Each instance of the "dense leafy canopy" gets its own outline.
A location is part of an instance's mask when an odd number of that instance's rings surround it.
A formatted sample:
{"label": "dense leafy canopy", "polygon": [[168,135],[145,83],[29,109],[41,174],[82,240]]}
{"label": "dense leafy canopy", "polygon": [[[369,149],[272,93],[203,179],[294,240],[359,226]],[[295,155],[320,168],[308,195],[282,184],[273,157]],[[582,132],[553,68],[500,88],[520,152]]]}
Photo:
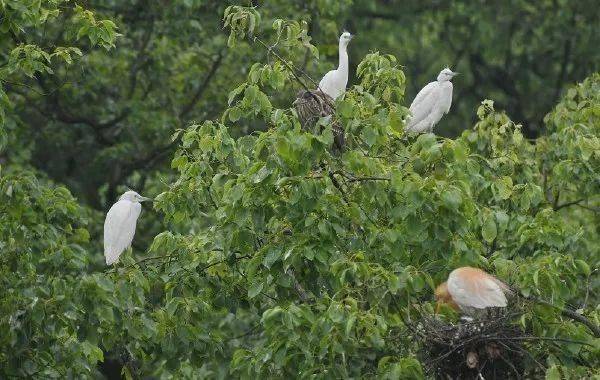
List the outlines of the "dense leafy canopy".
{"label": "dense leafy canopy", "polygon": [[[167,182],[168,163],[177,145],[168,139],[175,130],[187,127],[191,122],[218,117],[225,108],[228,91],[243,80],[254,62],[267,60],[267,50],[243,40],[227,49],[228,35],[221,20],[227,5],[244,2],[213,0],[140,1],[86,0],[85,9],[65,0],[5,0],[1,2],[0,112],[8,115],[4,129],[13,132],[0,138],[0,148],[14,147],[2,153],[3,159],[30,163],[73,191],[78,198],[97,209],[106,210],[125,184],[141,192],[161,178]],[[478,2],[404,1],[400,3],[376,0],[314,0],[306,1],[268,0],[257,9],[261,18],[254,21],[254,32],[274,41],[287,23],[271,29],[274,19],[289,19],[306,23],[303,41],[307,49],[295,51],[294,62],[317,79],[337,62],[337,37],[344,26],[356,35],[350,46],[351,83],[356,83],[357,66],[366,54],[375,51],[396,56],[407,76],[407,102],[447,64],[463,74],[457,78],[452,111],[436,132],[445,136],[455,136],[476,121],[473,111],[484,98],[494,99],[501,109],[506,109],[529,138],[538,135],[546,115],[570,83],[578,82],[599,69],[599,11],[594,1],[510,1],[484,7]],[[231,133],[237,136],[265,126],[248,121]],[[284,106],[297,88],[281,90],[274,98]],[[308,43],[318,46],[320,60],[313,58],[317,50]]]}
{"label": "dense leafy canopy", "polygon": [[[551,53],[540,42],[499,50],[502,33],[489,33],[494,15],[460,4],[437,12],[415,2],[402,11],[371,1],[314,1],[304,5],[278,0],[257,9],[207,1],[152,3],[92,2],[86,9],[66,1],[0,1],[0,108],[2,112],[0,194],[0,377],[64,378],[110,376],[176,378],[351,377],[424,378],[426,365],[419,358],[420,343],[406,323],[432,312],[432,289],[456,267],[470,264],[490,271],[528,297],[537,297],[557,307],[524,300],[519,325],[541,338],[527,343],[527,376],[577,379],[599,375],[600,341],[586,325],[563,315],[561,309],[574,310],[593,325],[599,325],[600,203],[600,75],[596,73],[568,91],[544,119],[544,132],[533,140],[523,134],[555,100],[566,80],[582,78],[595,60],[593,12],[570,3],[562,4],[554,23],[515,23],[549,7],[532,10],[525,1],[501,9],[519,42],[534,24],[536,33],[552,36],[571,19],[579,26],[573,34],[560,34],[568,46],[563,64],[535,66],[531,61]],[[475,43],[453,53],[446,50],[426,67],[429,74],[439,70],[440,59],[462,51],[469,59],[464,87],[478,87],[465,98],[497,97],[510,111],[521,112],[504,97],[516,95],[493,79],[480,88],[476,83],[500,66],[507,70],[498,76],[515,81],[524,111],[517,124],[492,101],[464,103],[439,125],[462,131],[456,138],[404,134],[407,82],[426,82],[430,76],[415,76],[407,52],[426,55],[420,44],[435,48],[447,40],[434,37],[447,32],[452,42],[471,28],[481,31]],[[301,83],[314,86],[303,72],[321,73],[331,66],[322,57],[335,56],[336,21],[348,16],[350,27],[367,31],[350,49],[356,76],[345,97],[337,101],[335,118],[346,130],[346,150],[332,154],[331,120],[323,119],[321,135],[303,131],[290,104]],[[145,187],[145,195],[155,195],[154,211],[145,205],[134,246],[114,269],[103,266],[100,246],[102,213],[91,209],[111,202],[125,183]],[[408,20],[407,31],[431,27],[416,40],[408,33],[380,35],[389,20]],[[397,44],[408,50],[395,56],[376,52]],[[496,54],[506,54],[520,63],[500,65]],[[538,80],[543,74],[553,77],[553,86],[545,89]],[[60,182],[82,197],[81,205]],[[172,156],[171,171],[162,165]],[[574,47],[578,35],[588,39]],[[313,36],[331,45],[315,44]]]}

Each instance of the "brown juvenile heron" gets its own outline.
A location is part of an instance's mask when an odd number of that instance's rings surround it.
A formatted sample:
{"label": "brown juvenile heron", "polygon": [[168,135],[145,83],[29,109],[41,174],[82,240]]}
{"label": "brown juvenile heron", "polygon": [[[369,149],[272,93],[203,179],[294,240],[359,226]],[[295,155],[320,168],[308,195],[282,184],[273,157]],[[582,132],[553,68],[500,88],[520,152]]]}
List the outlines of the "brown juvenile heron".
{"label": "brown juvenile heron", "polygon": [[[297,97],[293,104],[295,107],[300,122],[303,129],[310,132],[314,132],[313,129],[320,118],[335,114],[334,100],[326,94],[318,90],[311,91],[301,90],[297,95]],[[337,121],[333,121],[332,126],[332,130],[334,137],[334,145],[337,150],[342,151],[345,143],[344,134],[344,130]]]}

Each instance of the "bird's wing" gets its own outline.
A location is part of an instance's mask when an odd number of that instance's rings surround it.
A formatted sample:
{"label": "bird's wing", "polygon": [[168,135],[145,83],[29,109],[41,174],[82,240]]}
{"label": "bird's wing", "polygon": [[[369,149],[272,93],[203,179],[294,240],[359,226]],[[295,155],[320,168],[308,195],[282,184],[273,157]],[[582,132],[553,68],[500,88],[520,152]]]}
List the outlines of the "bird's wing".
{"label": "bird's wing", "polygon": [[439,95],[437,90],[438,88],[438,82],[431,82],[424,87],[417,95],[411,104],[409,109],[412,115],[409,122],[409,127],[411,127],[422,121],[424,119],[431,113],[437,101]]}
{"label": "bird's wing", "polygon": [[126,200],[122,200],[115,203],[108,212],[105,220],[104,229],[104,251],[106,262],[109,265],[118,261],[120,254],[129,247],[134,237],[137,219],[141,211],[141,205],[136,202],[131,202]]}
{"label": "bird's wing", "polygon": [[448,113],[451,107],[453,90],[453,86],[451,82],[447,80],[441,87],[441,95],[439,99],[440,103],[441,103],[440,106],[443,111],[444,115]]}
{"label": "bird's wing", "polygon": [[319,89],[323,92],[328,95],[335,100],[337,98],[345,92],[346,87],[348,79],[346,74],[344,77],[344,73],[339,70],[331,70],[323,77],[319,84]]}
{"label": "bird's wing", "polygon": [[334,80],[336,70],[331,70],[325,74],[319,83],[319,89],[323,92],[327,94],[328,94]]}
{"label": "bird's wing", "polygon": [[492,278],[489,277],[485,278],[481,278],[476,284],[476,290],[478,302],[480,306],[472,305],[479,308],[494,307],[505,307],[507,303],[506,297],[503,291],[496,281]]}
{"label": "bird's wing", "polygon": [[481,309],[489,307],[505,307],[507,303],[504,293],[496,281],[488,276],[474,277],[455,276],[448,279],[448,290],[455,302],[461,306],[471,307]]}

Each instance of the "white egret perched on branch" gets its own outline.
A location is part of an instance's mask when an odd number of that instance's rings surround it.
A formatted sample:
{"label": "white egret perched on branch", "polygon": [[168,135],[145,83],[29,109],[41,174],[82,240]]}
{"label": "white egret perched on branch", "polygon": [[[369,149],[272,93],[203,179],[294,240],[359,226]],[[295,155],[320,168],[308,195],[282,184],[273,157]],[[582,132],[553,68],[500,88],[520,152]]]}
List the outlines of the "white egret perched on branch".
{"label": "white egret perched on branch", "polygon": [[493,276],[480,269],[471,267],[461,267],[452,271],[449,276],[447,281],[438,286],[435,291],[435,296],[439,307],[442,304],[447,304],[455,309],[468,314],[474,314],[476,311],[492,307],[506,307],[507,303],[506,294],[512,293],[508,286]]}
{"label": "white egret perched on branch", "polygon": [[458,74],[445,67],[438,75],[437,80],[426,85],[417,95],[410,106],[411,117],[408,120],[406,131],[419,133],[428,132],[432,132],[435,125],[439,122],[443,115],[449,112],[451,106],[453,87],[451,79]]}
{"label": "white egret perched on branch", "polygon": [[339,64],[337,69],[329,71],[321,80],[319,84],[319,90],[331,97],[334,100],[344,93],[347,85],[349,73],[349,60],[347,51],[347,47],[353,36],[353,35],[348,32],[343,32],[339,38]]}
{"label": "white egret perched on branch", "polygon": [[120,255],[131,245],[135,232],[137,220],[141,211],[141,206],[140,202],[151,200],[152,199],[144,197],[133,191],[129,190],[123,194],[107,213],[104,225],[104,253],[107,265],[118,262]]}

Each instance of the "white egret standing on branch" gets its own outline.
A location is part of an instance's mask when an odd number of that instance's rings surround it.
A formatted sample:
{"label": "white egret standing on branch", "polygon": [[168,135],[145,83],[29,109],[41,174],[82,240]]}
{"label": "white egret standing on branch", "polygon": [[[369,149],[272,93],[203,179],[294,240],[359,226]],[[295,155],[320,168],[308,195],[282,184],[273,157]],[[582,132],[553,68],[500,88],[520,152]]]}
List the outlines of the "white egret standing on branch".
{"label": "white egret standing on branch", "polygon": [[347,47],[350,41],[354,37],[348,32],[344,32],[339,38],[339,64],[337,69],[329,71],[322,79],[319,84],[319,90],[333,98],[334,100],[344,93],[347,85],[349,73],[349,62],[347,50]]}
{"label": "white egret standing on branch", "polygon": [[141,211],[141,206],[140,202],[151,200],[152,199],[144,197],[133,191],[129,190],[123,194],[107,213],[104,225],[104,253],[107,265],[118,262],[120,255],[131,245],[135,232],[137,220]]}
{"label": "white egret standing on branch", "polygon": [[426,85],[417,95],[410,106],[411,115],[407,123],[406,131],[419,133],[428,132],[432,132],[435,125],[439,122],[443,115],[448,113],[451,107],[453,87],[451,79],[458,74],[445,67],[438,75],[437,80]]}
{"label": "white egret standing on branch", "polygon": [[512,293],[508,286],[493,276],[480,269],[471,267],[461,267],[452,271],[449,276],[447,281],[438,286],[435,291],[435,296],[439,307],[441,304],[445,303],[454,308],[468,314],[473,314],[478,310],[485,309],[491,307],[506,307],[507,303],[506,294]]}

